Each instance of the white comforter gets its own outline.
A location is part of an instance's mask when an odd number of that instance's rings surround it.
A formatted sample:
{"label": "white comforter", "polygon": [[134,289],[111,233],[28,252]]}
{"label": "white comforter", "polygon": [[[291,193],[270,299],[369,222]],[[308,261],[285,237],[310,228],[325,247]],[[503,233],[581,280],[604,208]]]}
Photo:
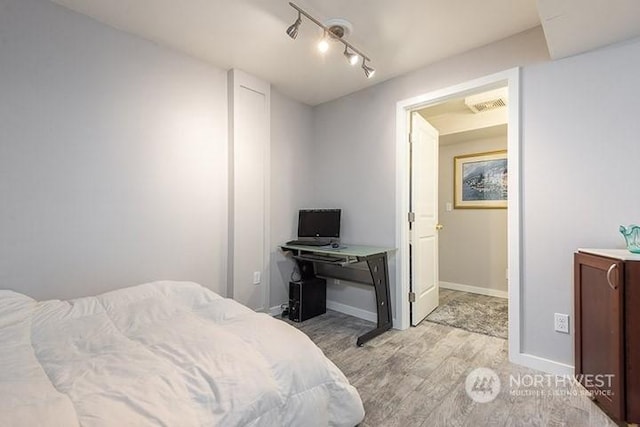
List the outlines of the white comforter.
{"label": "white comforter", "polygon": [[256,313],[233,301],[222,297],[194,283],[182,282],[155,282],[91,297],[67,301],[38,301],[11,291],[0,291],[0,426],[7,426],[280,426],[354,426],[363,419],[364,413],[359,395],[343,375],[304,334],[281,321]]}

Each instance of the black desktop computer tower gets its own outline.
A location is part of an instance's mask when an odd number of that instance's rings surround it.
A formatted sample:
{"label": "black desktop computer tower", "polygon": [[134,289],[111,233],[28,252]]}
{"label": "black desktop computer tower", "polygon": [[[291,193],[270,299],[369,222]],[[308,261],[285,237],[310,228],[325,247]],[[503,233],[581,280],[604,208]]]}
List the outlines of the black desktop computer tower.
{"label": "black desktop computer tower", "polygon": [[296,322],[301,322],[313,317],[326,313],[326,280],[319,278],[311,278],[289,283],[289,319]]}

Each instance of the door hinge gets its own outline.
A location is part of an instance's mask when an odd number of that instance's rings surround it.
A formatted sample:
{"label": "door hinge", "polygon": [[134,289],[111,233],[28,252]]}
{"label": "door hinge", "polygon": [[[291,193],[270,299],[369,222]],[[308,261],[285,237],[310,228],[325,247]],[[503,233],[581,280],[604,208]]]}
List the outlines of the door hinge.
{"label": "door hinge", "polygon": [[408,215],[408,222],[412,223],[415,222],[415,213],[413,212],[409,212]]}
{"label": "door hinge", "polygon": [[413,292],[409,292],[408,297],[409,295],[409,302],[414,303],[416,300],[416,294]]}
{"label": "door hinge", "polygon": [[408,138],[409,144],[412,144],[414,142],[413,138],[413,134],[411,133],[409,133]]}

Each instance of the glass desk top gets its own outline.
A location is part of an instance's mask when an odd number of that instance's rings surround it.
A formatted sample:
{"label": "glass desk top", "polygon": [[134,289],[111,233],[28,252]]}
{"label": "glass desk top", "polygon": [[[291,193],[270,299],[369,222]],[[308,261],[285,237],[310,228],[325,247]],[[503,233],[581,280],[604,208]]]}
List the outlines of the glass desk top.
{"label": "glass desk top", "polygon": [[308,251],[320,254],[355,257],[366,257],[382,253],[395,251],[395,248],[384,247],[368,246],[346,244],[342,244],[337,248],[332,248],[330,245],[324,246],[288,245],[284,244],[280,248],[291,250]]}

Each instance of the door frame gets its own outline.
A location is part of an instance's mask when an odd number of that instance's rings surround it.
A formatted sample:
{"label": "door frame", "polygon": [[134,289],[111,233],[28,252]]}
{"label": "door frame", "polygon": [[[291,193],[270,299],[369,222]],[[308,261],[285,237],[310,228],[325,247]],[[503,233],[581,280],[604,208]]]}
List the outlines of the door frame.
{"label": "door frame", "polygon": [[521,329],[521,229],[520,112],[520,68],[517,67],[456,85],[399,101],[396,107],[396,236],[397,257],[395,295],[396,305],[396,314],[394,322],[397,328],[403,330],[410,326],[410,315],[408,295],[409,291],[409,225],[407,217],[410,197],[409,190],[409,152],[410,112],[434,104],[476,93],[482,90],[489,90],[507,86],[508,90],[508,130],[507,141],[509,172],[508,217],[507,223],[508,239],[508,315],[509,361],[522,364]]}

